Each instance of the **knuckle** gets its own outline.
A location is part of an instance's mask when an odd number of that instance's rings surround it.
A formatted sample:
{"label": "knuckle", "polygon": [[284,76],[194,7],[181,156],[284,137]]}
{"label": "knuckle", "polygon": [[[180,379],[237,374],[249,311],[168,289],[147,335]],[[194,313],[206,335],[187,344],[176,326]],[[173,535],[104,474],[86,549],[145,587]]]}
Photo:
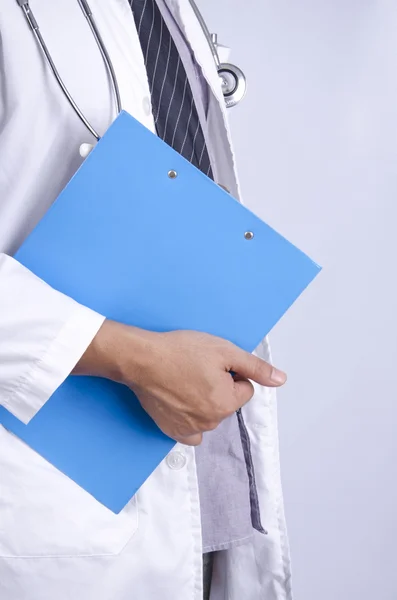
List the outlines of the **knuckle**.
{"label": "knuckle", "polygon": [[255,392],[255,388],[251,381],[247,382],[246,390],[246,394],[247,400],[250,400],[253,396]]}
{"label": "knuckle", "polygon": [[226,340],[225,339],[225,343],[223,347],[223,355],[227,362],[232,363],[236,357],[236,346],[232,343]]}
{"label": "knuckle", "polygon": [[190,437],[183,442],[186,445],[193,446],[197,446],[201,444],[202,440],[202,435],[200,432],[199,434],[195,434],[195,435]]}
{"label": "knuckle", "polygon": [[219,421],[211,420],[212,421],[208,421],[206,425],[206,431],[211,431],[215,430],[218,426],[219,425]]}
{"label": "knuckle", "polygon": [[252,398],[254,394],[254,392],[252,388],[251,390],[247,390],[243,399],[242,405],[243,405],[249,402]]}
{"label": "knuckle", "polygon": [[181,438],[187,438],[196,434],[198,432],[197,431],[194,427],[185,425],[186,426],[183,426],[173,427],[172,436],[174,439]]}

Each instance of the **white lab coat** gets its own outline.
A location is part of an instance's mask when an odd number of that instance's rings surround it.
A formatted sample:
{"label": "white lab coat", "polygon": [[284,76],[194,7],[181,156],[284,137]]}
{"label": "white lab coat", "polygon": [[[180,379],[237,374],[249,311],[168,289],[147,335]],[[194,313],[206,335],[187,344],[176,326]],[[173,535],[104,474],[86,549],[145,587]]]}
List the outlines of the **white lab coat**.
{"label": "white lab coat", "polygon": [[[0,599],[6,600],[202,600],[202,556],[199,503],[194,449],[178,445],[172,461],[165,459],[120,515],[114,515],[0,425]],[[93,141],[60,91],[16,2],[0,0],[0,253],[0,312],[0,403],[27,423],[72,369],[99,328],[103,318],[50,288],[10,257],[80,165],[79,144]],[[286,600],[291,598],[289,559],[280,481],[275,396],[274,391],[257,387],[254,398],[244,410],[251,441],[263,523],[269,535],[254,533],[254,542],[218,554],[211,600]],[[76,0],[31,0],[31,5],[61,75],[81,109],[101,134],[106,130],[114,115],[113,99],[102,58]],[[90,5],[117,74],[123,107],[153,131],[149,90],[139,42],[127,0],[90,0]],[[239,191],[224,103],[212,56],[188,0],[169,0],[168,4],[191,45],[210,87],[209,126],[215,149],[212,157],[216,179],[238,197]],[[266,341],[257,349],[260,356],[270,359]]]}

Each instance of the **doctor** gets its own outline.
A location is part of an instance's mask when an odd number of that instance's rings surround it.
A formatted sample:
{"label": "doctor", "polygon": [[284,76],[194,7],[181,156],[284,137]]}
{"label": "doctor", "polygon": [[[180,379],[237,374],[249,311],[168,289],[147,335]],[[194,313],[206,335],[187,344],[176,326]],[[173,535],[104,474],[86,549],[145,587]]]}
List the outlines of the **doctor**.
{"label": "doctor", "polygon": [[[201,600],[287,600],[291,599],[289,561],[279,471],[276,413],[274,388],[285,382],[285,374],[270,366],[266,340],[252,357],[222,340],[190,332],[155,334],[113,323],[56,291],[10,258],[80,165],[79,146],[96,142],[63,94],[23,13],[24,0],[0,0],[0,402],[26,424],[70,373],[98,375],[120,381],[135,390],[143,406],[163,430],[179,442],[121,513],[115,516],[0,425],[0,599],[7,600]],[[223,95],[212,52],[192,4],[187,0],[89,0],[93,17],[114,69],[122,107],[239,198],[239,190]],[[85,118],[102,135],[115,116],[114,92],[99,49],[77,0],[31,0],[31,7],[56,68]],[[226,371],[238,372],[241,378],[234,383]]]}

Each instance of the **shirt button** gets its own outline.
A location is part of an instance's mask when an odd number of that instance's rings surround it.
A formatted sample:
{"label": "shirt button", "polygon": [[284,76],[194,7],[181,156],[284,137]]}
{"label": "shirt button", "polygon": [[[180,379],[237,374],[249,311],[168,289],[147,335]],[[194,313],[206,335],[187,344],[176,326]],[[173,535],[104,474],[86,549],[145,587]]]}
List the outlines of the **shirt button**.
{"label": "shirt button", "polygon": [[144,97],[143,102],[143,108],[145,115],[149,116],[150,115],[152,111],[152,107],[150,98],[148,97]]}
{"label": "shirt button", "polygon": [[169,467],[174,470],[179,470],[183,468],[186,464],[186,459],[185,455],[181,452],[177,451],[174,451],[167,455],[166,461]]}

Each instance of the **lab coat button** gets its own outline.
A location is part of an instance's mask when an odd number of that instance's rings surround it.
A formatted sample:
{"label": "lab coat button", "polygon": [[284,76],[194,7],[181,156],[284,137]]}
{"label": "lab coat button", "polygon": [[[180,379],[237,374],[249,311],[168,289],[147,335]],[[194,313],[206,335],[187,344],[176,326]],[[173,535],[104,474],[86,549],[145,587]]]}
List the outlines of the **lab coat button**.
{"label": "lab coat button", "polygon": [[151,102],[149,97],[144,97],[143,102],[143,108],[145,115],[149,116],[151,114],[152,110]]}
{"label": "lab coat button", "polygon": [[178,451],[174,451],[167,455],[166,461],[169,467],[170,468],[174,470],[179,470],[183,468],[186,464],[186,458],[184,454]]}

